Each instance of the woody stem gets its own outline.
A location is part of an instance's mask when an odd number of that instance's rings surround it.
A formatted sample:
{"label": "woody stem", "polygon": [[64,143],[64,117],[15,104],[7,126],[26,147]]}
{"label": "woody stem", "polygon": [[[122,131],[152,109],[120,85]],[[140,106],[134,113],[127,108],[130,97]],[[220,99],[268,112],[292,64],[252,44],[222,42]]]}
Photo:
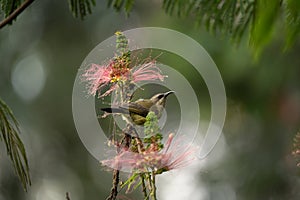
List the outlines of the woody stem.
{"label": "woody stem", "polygon": [[148,198],[147,189],[145,183],[145,175],[143,172],[141,175],[140,173],[140,177],[142,182],[142,189],[144,196],[144,200],[148,200]]}
{"label": "woody stem", "polygon": [[155,177],[155,173],[153,170],[151,173],[152,181],[151,179],[152,187],[151,185],[152,189],[151,193],[152,199],[153,200],[157,200],[156,193],[156,184]]}

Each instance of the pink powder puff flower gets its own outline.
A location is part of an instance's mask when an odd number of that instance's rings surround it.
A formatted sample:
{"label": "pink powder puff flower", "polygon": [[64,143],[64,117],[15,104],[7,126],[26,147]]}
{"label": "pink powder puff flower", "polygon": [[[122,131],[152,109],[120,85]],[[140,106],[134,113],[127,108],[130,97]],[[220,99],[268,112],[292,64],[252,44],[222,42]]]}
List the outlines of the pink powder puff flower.
{"label": "pink powder puff flower", "polygon": [[152,62],[145,63],[138,67],[131,70],[132,72],[132,78],[134,82],[146,81],[151,80],[158,80],[163,81],[166,76],[162,75],[162,73],[160,69],[157,66],[155,61],[150,61]]}
{"label": "pink powder puff flower", "polygon": [[[103,97],[108,95],[114,90],[118,88],[118,82],[122,81],[125,82],[127,81],[135,83],[142,81],[159,80],[163,81],[165,76],[161,74],[161,72],[154,61],[149,62],[141,65],[132,69],[128,68],[128,63],[122,59],[118,59],[110,61],[107,65],[92,64],[85,72],[82,76],[83,80],[88,82],[87,90],[88,88],[88,93],[95,96],[98,90],[99,94],[99,97]],[[105,86],[109,86],[108,90],[102,93],[101,92]]]}
{"label": "pink powder puff flower", "polygon": [[[82,76],[85,81],[88,82],[88,93],[95,96],[98,90],[99,92],[99,97],[103,97],[106,96],[112,92],[117,86],[117,82],[122,80],[126,80],[128,76],[130,70],[126,67],[113,67],[117,64],[113,61],[110,61],[108,65],[103,65],[91,64],[90,68],[88,68]],[[109,89],[105,92],[101,94],[101,90],[106,86],[107,86],[110,85]]]}
{"label": "pink powder puff flower", "polygon": [[190,164],[196,157],[197,148],[193,146],[184,147],[179,145],[179,141],[173,141],[175,135],[170,134],[165,144],[164,148],[160,151],[156,151],[156,148],[151,147],[144,151],[140,153],[135,153],[128,150],[121,150],[113,159],[105,160],[101,161],[102,164],[111,168],[120,170],[144,172],[154,171],[158,174],[175,169],[178,169],[186,166]]}

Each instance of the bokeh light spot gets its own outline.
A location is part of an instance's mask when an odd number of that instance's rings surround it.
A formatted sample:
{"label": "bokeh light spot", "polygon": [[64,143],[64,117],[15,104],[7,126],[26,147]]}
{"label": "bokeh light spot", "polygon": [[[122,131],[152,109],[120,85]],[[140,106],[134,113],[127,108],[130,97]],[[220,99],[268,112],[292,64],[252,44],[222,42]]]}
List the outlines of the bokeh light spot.
{"label": "bokeh light spot", "polygon": [[13,87],[15,91],[22,100],[27,101],[31,101],[35,99],[41,92],[45,84],[46,78],[46,73],[43,64],[39,58],[35,55],[33,55],[25,58],[16,64],[17,65],[13,68],[12,75],[11,79]]}

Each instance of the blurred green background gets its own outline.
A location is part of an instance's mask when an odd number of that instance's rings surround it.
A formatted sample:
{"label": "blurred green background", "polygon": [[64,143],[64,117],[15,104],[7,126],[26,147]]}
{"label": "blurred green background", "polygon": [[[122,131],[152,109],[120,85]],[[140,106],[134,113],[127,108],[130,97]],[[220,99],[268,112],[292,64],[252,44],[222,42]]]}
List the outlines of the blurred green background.
{"label": "blurred green background", "polygon": [[[300,128],[300,45],[299,41],[289,52],[282,52],[283,34],[279,27],[274,42],[266,48],[258,61],[254,62],[245,37],[239,46],[233,45],[228,37],[218,34],[212,35],[203,29],[196,27],[191,18],[181,19],[167,15],[161,8],[161,1],[137,1],[133,10],[128,18],[122,13],[118,13],[106,7],[106,1],[98,1],[92,15],[87,16],[84,21],[73,18],[69,11],[67,1],[36,1],[24,12],[12,26],[7,26],[0,30],[0,96],[11,107],[21,126],[22,136],[29,159],[32,184],[27,194],[24,192],[18,179],[14,173],[9,160],[5,154],[5,148],[1,143],[0,180],[0,200],[52,200],[65,199],[65,193],[69,192],[72,200],[87,199],[104,199],[109,194],[111,185],[111,173],[104,170],[85,148],[78,137],[72,117],[72,87],[79,67],[87,54],[100,42],[113,35],[115,31],[147,26],[165,27],[179,31],[198,41],[208,52],[216,63],[223,78],[227,94],[228,108],[222,141],[222,155],[198,174],[194,189],[191,193],[193,198],[188,199],[218,200],[229,199],[248,200],[273,199],[300,199],[300,184],[299,171],[291,154],[293,137]],[[185,76],[189,76],[195,90],[200,92],[203,88],[203,84],[194,79],[191,73],[186,72]],[[130,199],[141,199],[132,193]],[[196,196],[197,192],[205,195]]]}

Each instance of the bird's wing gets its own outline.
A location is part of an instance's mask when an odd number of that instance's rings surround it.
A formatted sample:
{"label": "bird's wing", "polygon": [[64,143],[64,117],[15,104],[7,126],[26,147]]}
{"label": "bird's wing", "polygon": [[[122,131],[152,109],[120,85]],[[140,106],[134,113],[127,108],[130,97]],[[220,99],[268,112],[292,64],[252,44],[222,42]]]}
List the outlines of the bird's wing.
{"label": "bird's wing", "polygon": [[131,103],[124,104],[121,106],[120,107],[121,109],[125,109],[131,113],[133,113],[141,116],[146,117],[149,111],[149,109],[143,106],[136,102],[129,102]]}
{"label": "bird's wing", "polygon": [[148,109],[149,112],[150,107],[154,106],[153,105],[153,104],[150,100],[146,99],[147,100],[143,99],[139,99],[133,103],[136,103],[143,106],[144,108]]}

